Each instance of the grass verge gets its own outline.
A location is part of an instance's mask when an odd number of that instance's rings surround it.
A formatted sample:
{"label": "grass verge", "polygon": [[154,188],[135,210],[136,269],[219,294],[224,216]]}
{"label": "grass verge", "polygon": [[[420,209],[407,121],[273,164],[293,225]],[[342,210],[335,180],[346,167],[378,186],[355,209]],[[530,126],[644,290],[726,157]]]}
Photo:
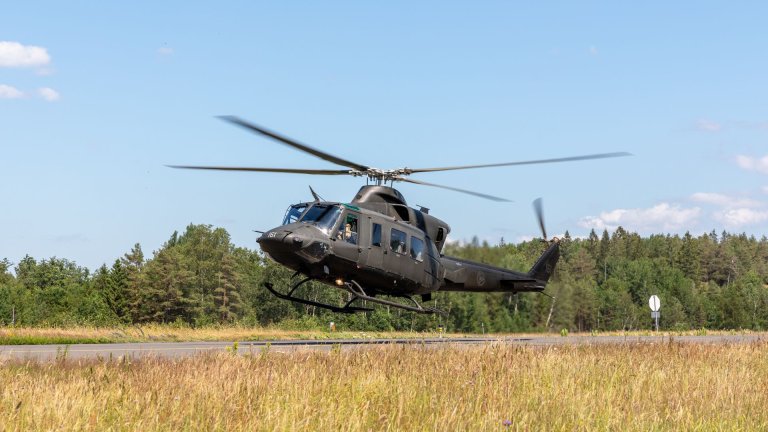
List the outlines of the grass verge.
{"label": "grass verge", "polygon": [[[51,327],[0,327],[0,345],[83,344],[145,342],[237,341],[306,340],[348,339],[360,339],[425,338],[442,336],[437,332],[395,332],[345,331],[331,332],[327,330],[288,330],[270,327],[224,326],[193,328],[174,325],[151,324],[143,326],[101,327],[74,326],[61,328]],[[748,330],[731,330],[723,331],[699,329],[687,331],[669,331],[665,332],[639,331],[626,332],[558,333],[568,337],[599,336],[649,336],[653,335],[672,336],[699,336],[723,334],[756,334]],[[541,333],[516,334],[489,334],[483,335],[463,333],[446,333],[442,337],[476,337],[481,336],[500,337],[514,337],[541,336]]]}
{"label": "grass verge", "polygon": [[[258,341],[307,339],[312,340],[337,339],[403,338],[419,338],[440,336],[435,332],[365,332],[343,331],[335,332],[315,330],[297,331],[268,328],[238,326],[224,327],[191,328],[165,325],[148,325],[139,327],[104,328],[94,327],[42,328],[30,327],[12,327],[0,328],[0,345],[78,344],[147,342],[236,341]],[[445,337],[461,337],[465,334],[450,334]]]}

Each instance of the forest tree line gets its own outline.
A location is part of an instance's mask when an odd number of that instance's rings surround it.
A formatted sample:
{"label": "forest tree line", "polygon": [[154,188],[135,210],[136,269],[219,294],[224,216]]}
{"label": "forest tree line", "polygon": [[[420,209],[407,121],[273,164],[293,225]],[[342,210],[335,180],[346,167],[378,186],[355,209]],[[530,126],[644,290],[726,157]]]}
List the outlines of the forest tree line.
{"label": "forest tree line", "polygon": [[[333,320],[341,330],[431,330],[442,324],[450,331],[483,332],[558,331],[564,328],[574,331],[648,329],[652,326],[647,300],[654,293],[662,299],[661,326],[667,329],[764,329],[768,327],[768,239],[728,233],[641,236],[618,227],[614,232],[591,233],[586,239],[575,239],[566,234],[561,243],[561,258],[545,295],[532,293],[504,294],[437,293],[434,306],[448,312],[448,316],[423,315],[377,306],[373,313],[346,315],[279,300],[261,286],[267,280],[279,287],[287,287],[291,273],[254,250],[234,246],[226,230],[208,225],[189,225],[182,234],[175,232],[159,250],[146,254],[138,243],[110,266],[104,265],[93,272],[69,260],[55,257],[38,261],[28,255],[16,263],[0,259],[0,325],[89,325],[106,326],[160,323],[196,326],[230,324],[320,328]],[[448,244],[443,253],[510,269],[526,271],[547,246],[538,239],[518,244],[480,244],[476,239],[468,244]],[[336,304],[345,300],[346,293],[313,282],[302,289],[305,297]]]}

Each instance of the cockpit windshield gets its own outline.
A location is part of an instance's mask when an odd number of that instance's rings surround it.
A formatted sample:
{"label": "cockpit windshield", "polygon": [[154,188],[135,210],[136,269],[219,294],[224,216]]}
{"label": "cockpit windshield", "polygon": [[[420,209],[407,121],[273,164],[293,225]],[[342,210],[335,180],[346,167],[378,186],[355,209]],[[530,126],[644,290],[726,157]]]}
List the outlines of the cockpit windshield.
{"label": "cockpit windshield", "polygon": [[327,234],[328,234],[335,225],[341,213],[339,206],[331,205],[318,204],[314,205],[304,212],[303,216],[300,218],[300,222],[313,224],[319,228]]}
{"label": "cockpit windshield", "polygon": [[298,221],[303,213],[304,213],[308,206],[307,204],[297,204],[289,207],[286,213],[283,222],[283,226]]}

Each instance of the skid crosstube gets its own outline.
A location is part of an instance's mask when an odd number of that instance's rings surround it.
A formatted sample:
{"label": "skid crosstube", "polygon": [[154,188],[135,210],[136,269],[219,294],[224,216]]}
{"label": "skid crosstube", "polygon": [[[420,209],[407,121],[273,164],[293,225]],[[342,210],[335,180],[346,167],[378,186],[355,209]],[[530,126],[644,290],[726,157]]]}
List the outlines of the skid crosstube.
{"label": "skid crosstube", "polygon": [[279,298],[307,305],[314,306],[330,310],[339,313],[351,313],[372,311],[374,309],[350,306],[350,303],[356,299],[355,297],[343,307],[339,307],[296,297],[289,294],[288,295],[280,293],[273,288],[272,284],[268,283],[264,283],[264,286],[274,295]]}
{"label": "skid crosstube", "polygon": [[446,315],[446,313],[440,310],[432,308],[425,308],[413,298],[405,295],[398,296],[413,302],[414,306],[406,305],[398,302],[377,298],[367,295],[361,286],[355,280],[346,281],[344,288],[358,299],[398,308],[418,313],[427,314],[431,314],[436,313]]}

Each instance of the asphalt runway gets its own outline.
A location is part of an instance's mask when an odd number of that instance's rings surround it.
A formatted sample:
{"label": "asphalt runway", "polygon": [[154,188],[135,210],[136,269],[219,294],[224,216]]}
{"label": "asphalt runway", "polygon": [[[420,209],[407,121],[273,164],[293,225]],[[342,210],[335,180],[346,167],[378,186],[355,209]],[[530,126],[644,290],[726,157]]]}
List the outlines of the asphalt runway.
{"label": "asphalt runway", "polygon": [[[278,340],[274,341],[238,341],[238,354],[258,354],[264,351],[285,353],[300,350],[330,351],[332,349],[363,349],[375,346],[390,345],[400,345],[437,347],[444,346],[466,346],[497,343],[522,346],[556,346],[586,344],[620,344],[685,343],[736,344],[768,341],[768,334],[740,334],[693,336],[558,336],[451,338],[395,339]],[[99,360],[118,360],[123,358],[138,359],[145,357],[178,358],[213,352],[225,352],[233,346],[233,342],[156,342],[150,343],[94,344],[52,345],[0,345],[0,360],[12,360],[21,361],[28,360],[47,361],[59,359],[76,360],[94,359]]]}

